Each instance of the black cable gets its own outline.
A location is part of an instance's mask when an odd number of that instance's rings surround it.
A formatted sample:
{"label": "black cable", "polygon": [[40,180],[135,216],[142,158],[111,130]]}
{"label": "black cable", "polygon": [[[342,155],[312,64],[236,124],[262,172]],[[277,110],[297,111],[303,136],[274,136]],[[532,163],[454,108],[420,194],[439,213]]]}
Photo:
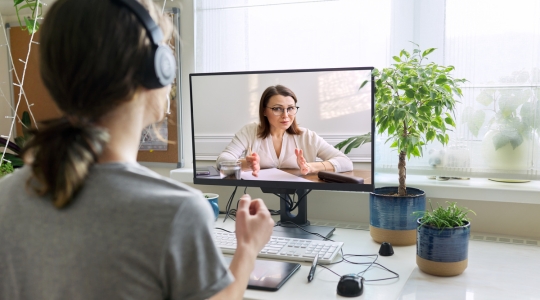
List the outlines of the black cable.
{"label": "black cable", "polygon": [[227,203],[226,208],[226,215],[223,222],[225,222],[230,215],[230,207],[234,198],[236,191],[238,187],[239,186],[235,186],[235,188],[230,197]]}
{"label": "black cable", "polygon": [[303,228],[299,225],[291,221],[284,221],[280,224],[289,223],[294,225],[298,228],[310,234],[323,238],[325,240],[331,241],[334,242],[334,241],[318,233],[312,232],[309,231]]}
{"label": "black cable", "polygon": [[291,207],[289,211],[294,211],[298,206],[301,202],[302,201],[303,201],[312,190],[311,189],[309,190],[303,195],[299,199],[297,203],[292,208]]}
{"label": "black cable", "polygon": [[287,207],[291,207],[292,205],[290,198],[287,194],[286,196],[288,197],[285,198],[280,195],[281,194],[273,193],[274,195],[278,197],[282,200],[286,202],[287,206]]}
{"label": "black cable", "polygon": [[236,233],[231,231],[230,231],[223,228],[216,227],[213,229],[216,229],[224,231],[230,233]]}
{"label": "black cable", "polygon": [[247,187],[248,189],[247,185],[244,190],[244,194],[247,194]]}

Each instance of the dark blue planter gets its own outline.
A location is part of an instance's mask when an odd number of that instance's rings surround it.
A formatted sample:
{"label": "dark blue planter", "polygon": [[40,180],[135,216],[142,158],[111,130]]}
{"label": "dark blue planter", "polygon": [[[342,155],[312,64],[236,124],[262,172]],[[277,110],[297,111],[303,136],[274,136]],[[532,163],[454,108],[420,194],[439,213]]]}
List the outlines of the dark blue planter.
{"label": "dark blue planter", "polygon": [[[417,255],[423,259],[435,262],[442,262],[447,263],[464,261],[468,259],[468,247],[470,235],[470,222],[465,225],[460,227],[439,229],[428,225],[423,225],[418,227],[417,238]],[[420,225],[420,219],[418,219],[416,224]]]}
{"label": "dark blue planter", "polygon": [[373,239],[377,242],[389,242],[395,245],[414,245],[416,242],[416,231],[417,225],[416,221],[419,216],[412,213],[415,212],[424,212],[426,203],[425,198],[425,192],[419,189],[407,187],[407,196],[395,196],[399,187],[384,187],[376,188],[370,195],[370,233]]}
{"label": "dark blue planter", "polygon": [[425,192],[419,189],[406,187],[408,194],[413,196],[403,196],[405,197],[386,195],[397,193],[397,187],[384,187],[377,188],[370,195],[370,225],[375,227],[392,230],[415,230],[418,226],[416,222],[418,215],[413,215],[413,212],[420,211],[425,211]]}

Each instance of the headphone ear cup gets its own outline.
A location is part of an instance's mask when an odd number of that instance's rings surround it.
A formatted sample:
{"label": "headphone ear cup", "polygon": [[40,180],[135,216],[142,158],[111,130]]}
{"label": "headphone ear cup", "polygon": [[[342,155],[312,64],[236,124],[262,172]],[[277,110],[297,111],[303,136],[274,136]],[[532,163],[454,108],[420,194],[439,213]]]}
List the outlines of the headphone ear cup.
{"label": "headphone ear cup", "polygon": [[155,72],[157,79],[162,87],[171,84],[175,78],[176,74],[176,62],[171,49],[167,46],[161,45],[155,50],[154,61],[154,66]]}
{"label": "headphone ear cup", "polygon": [[164,45],[161,45],[154,49],[146,60],[146,64],[143,71],[142,84],[145,87],[149,89],[154,89],[161,88],[172,83],[176,75],[176,61],[170,48]]}

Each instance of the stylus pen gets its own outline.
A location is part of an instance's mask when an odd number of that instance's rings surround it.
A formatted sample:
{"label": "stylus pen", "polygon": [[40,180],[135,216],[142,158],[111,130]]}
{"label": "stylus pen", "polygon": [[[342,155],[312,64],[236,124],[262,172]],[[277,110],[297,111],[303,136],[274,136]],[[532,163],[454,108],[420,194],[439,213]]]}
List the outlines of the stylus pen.
{"label": "stylus pen", "polygon": [[307,278],[309,283],[310,282],[311,282],[314,276],[314,275],[316,268],[318,260],[319,255],[318,252],[314,258],[312,265]]}

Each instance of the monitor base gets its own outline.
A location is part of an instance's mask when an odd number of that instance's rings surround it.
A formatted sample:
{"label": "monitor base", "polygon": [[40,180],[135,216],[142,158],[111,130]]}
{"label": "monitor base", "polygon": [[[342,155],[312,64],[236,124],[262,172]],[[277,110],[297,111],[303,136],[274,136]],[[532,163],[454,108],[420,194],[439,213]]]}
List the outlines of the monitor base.
{"label": "monitor base", "polygon": [[302,226],[301,225],[302,229],[295,226],[293,227],[282,225],[278,222],[277,226],[274,226],[272,236],[303,239],[320,240],[325,240],[325,239],[317,235],[312,234],[307,232],[316,233],[324,237],[329,238],[336,229],[332,227],[310,225]]}

